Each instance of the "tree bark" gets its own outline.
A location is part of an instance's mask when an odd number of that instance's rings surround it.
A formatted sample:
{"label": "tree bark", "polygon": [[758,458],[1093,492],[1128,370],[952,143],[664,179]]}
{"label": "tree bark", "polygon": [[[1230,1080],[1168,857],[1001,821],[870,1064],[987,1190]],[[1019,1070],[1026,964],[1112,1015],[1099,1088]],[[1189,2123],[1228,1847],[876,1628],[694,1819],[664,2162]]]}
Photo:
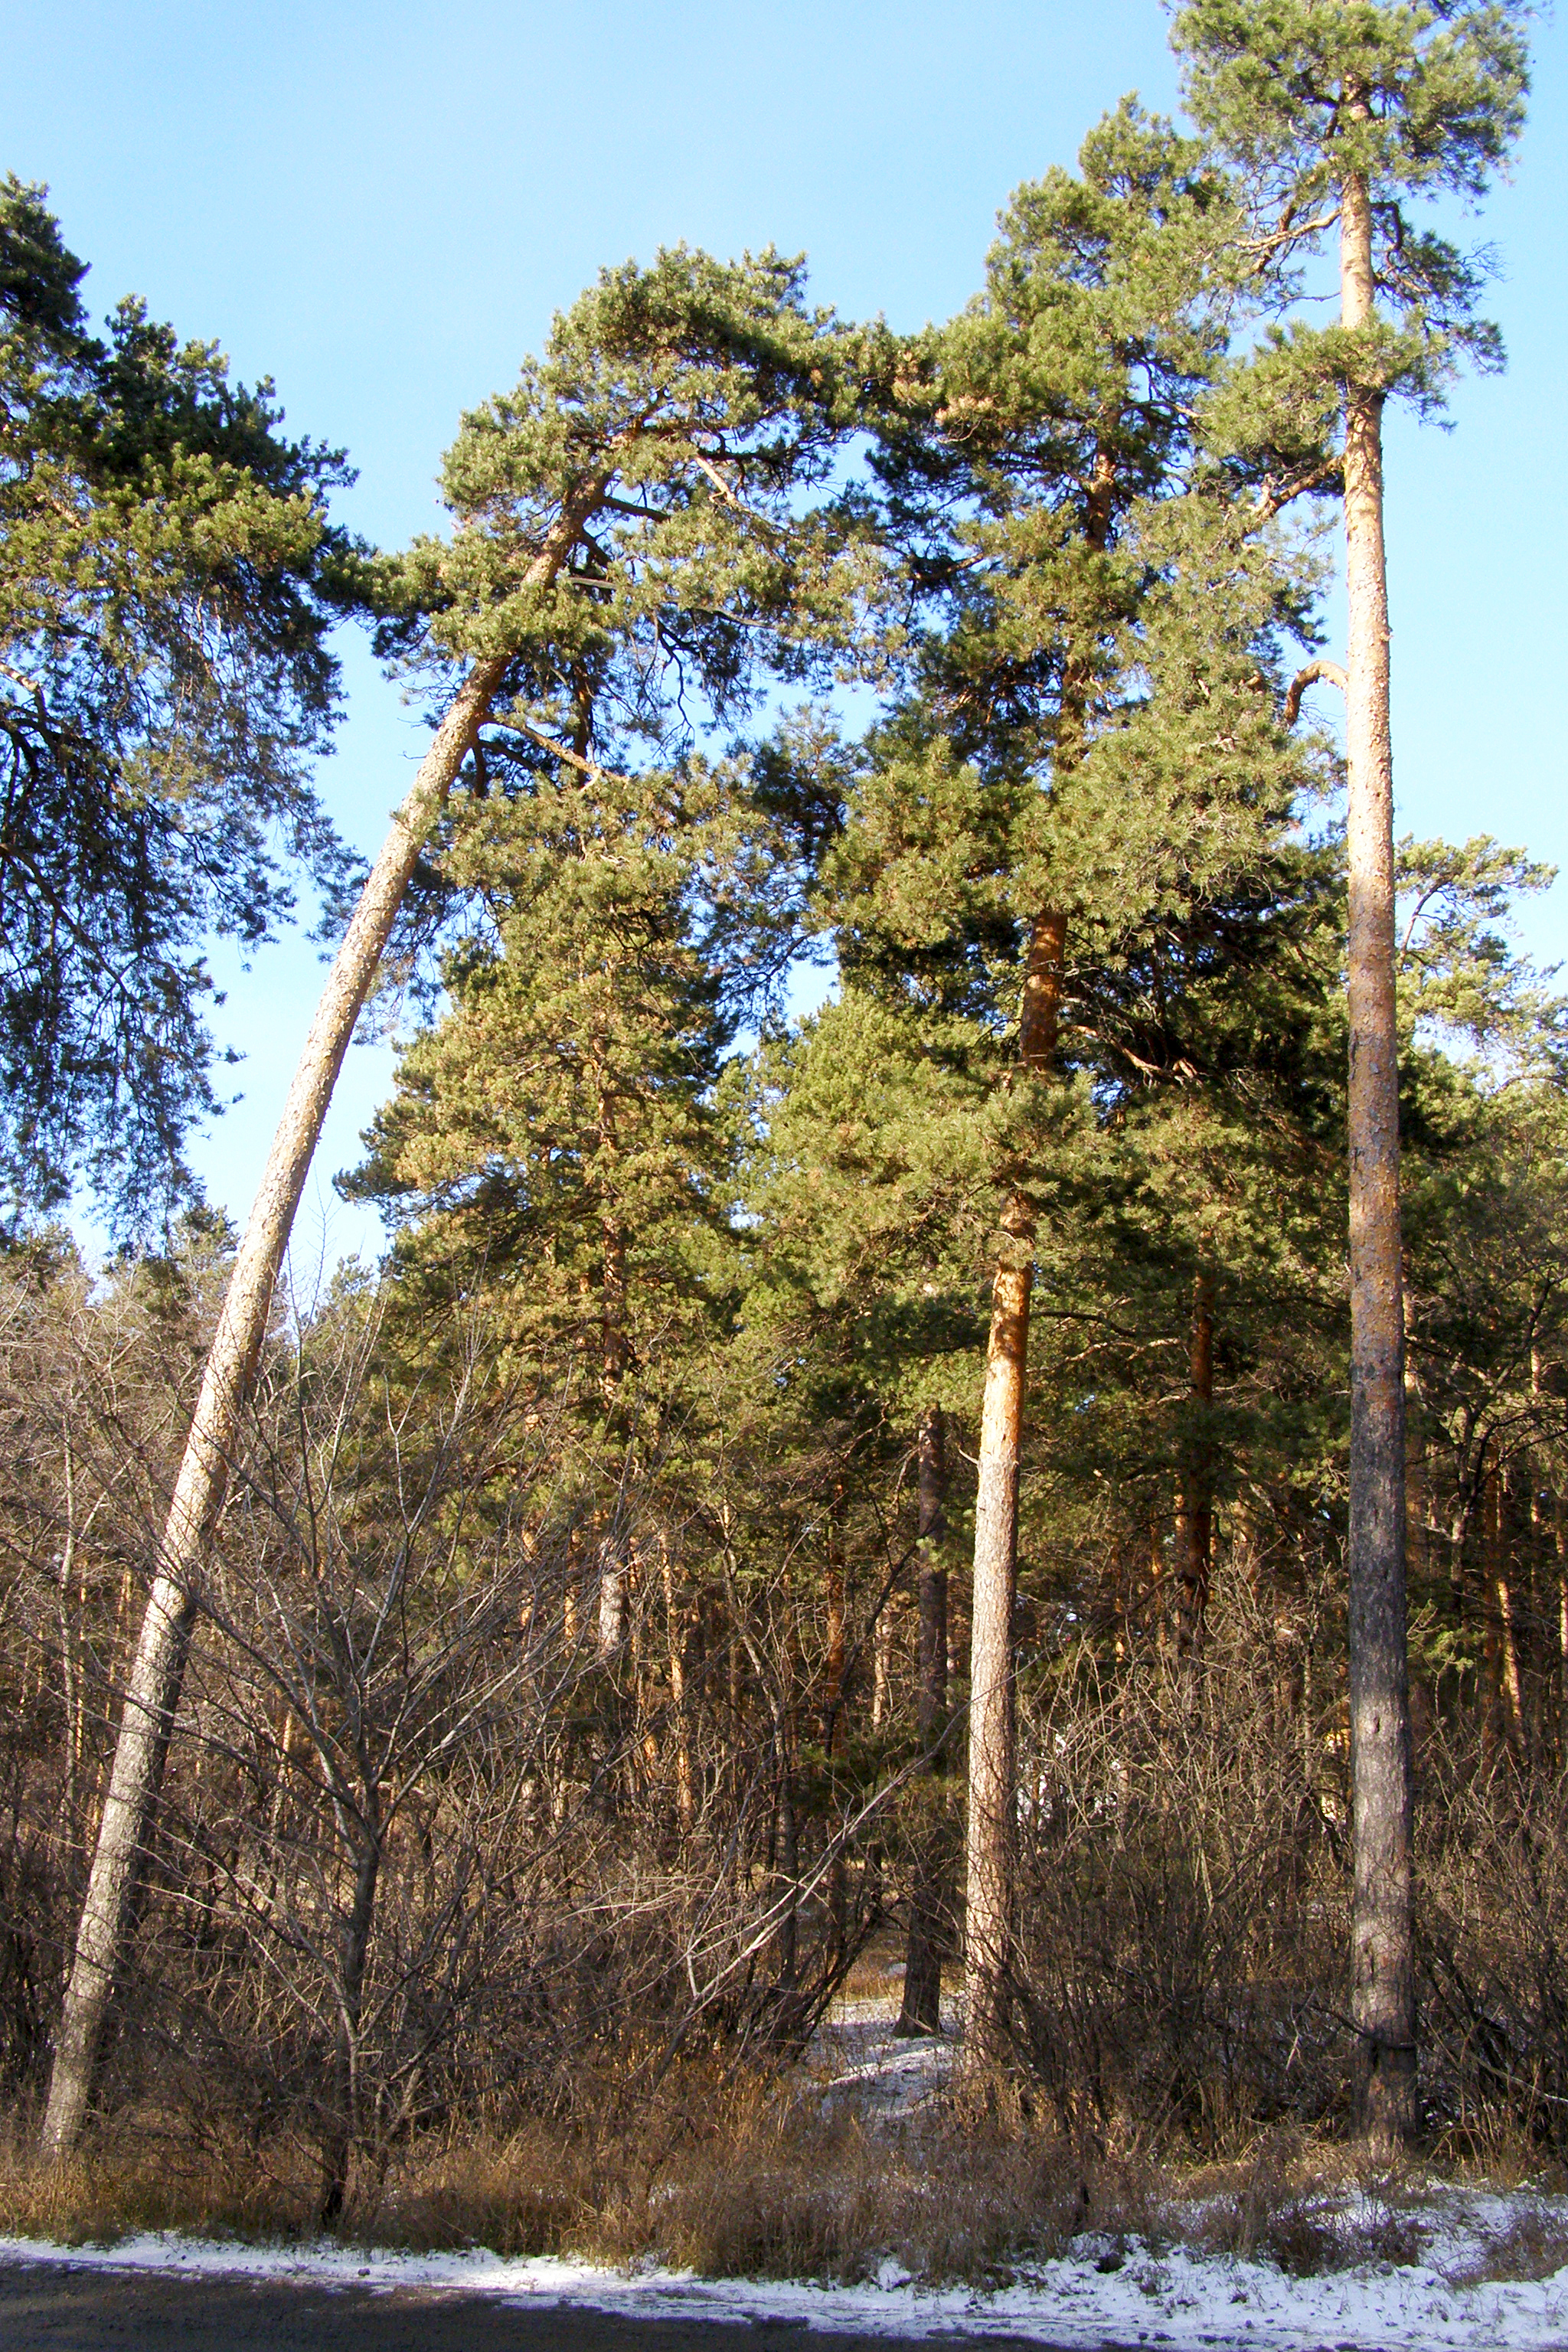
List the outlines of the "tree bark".
{"label": "tree bark", "polygon": [[[1028,1263],[999,1266],[994,1278],[983,1412],[976,1512],[972,1620],[965,1963],[968,2042],[976,2056],[995,2061],[1005,2055],[1008,2041],[1008,1983],[1016,1854],[1016,1747],[1013,1623],[1016,1604],[1018,1479],[1032,1267]],[[1021,1248],[1033,1238],[1032,1223],[1026,1235],[1011,1229]]]}
{"label": "tree bark", "polygon": [[[1021,1190],[1010,1197],[1000,1219],[1006,1249],[994,1279],[978,1465],[971,1633],[970,1726],[965,1922],[966,2037],[973,2054],[984,2060],[1001,2060],[1009,2040],[1007,1985],[1015,1876],[1016,1748],[1013,1634],[1016,1586],[1018,1478],[1036,1225],[1034,1205]],[[1065,914],[1052,910],[1033,924],[1027,954],[1020,1025],[1020,1059],[1037,1076],[1048,1073],[1055,1057],[1067,929]]]}
{"label": "tree bark", "polygon": [[342,1930],[337,2032],[332,2081],[332,2098],[323,2144],[323,2179],[319,2217],[322,2229],[331,2228],[342,2216],[346,2197],[350,2165],[359,2126],[359,2043],[365,1973],[382,1853],[379,1822],[372,1817],[364,1825],[364,1837],[356,1853],[353,1901]]}
{"label": "tree bark", "polygon": [[879,1733],[887,1727],[892,1710],[892,1675],[895,1633],[895,1600],[891,1596],[878,1615],[872,1632],[872,1697],[870,1712],[870,1727],[873,1733]]}
{"label": "tree bark", "polygon": [[1502,1725],[1502,1683],[1500,1656],[1499,1621],[1495,1600],[1498,1534],[1498,1477],[1495,1457],[1489,1459],[1481,1485],[1479,1509],[1481,1563],[1481,1600],[1482,1642],[1476,1692],[1477,1724],[1483,1763],[1494,1763]]}
{"label": "tree bark", "polygon": [[1213,1402],[1214,1284],[1208,1269],[1201,1267],[1194,1278],[1189,1347],[1189,1401],[1192,1419],[1176,1520],[1176,1553],[1180,1581],[1178,1653],[1189,1668],[1195,1664],[1203,1651],[1212,1571],[1213,1537],[1213,1471],[1210,1422]]}
{"label": "tree bark", "polygon": [[946,1482],[945,1415],[933,1404],[922,1415],[918,1437],[919,1552],[918,1589],[920,1676],[917,1696],[917,1735],[922,1753],[922,1771],[931,1784],[931,1818],[923,1823],[911,1896],[901,2007],[895,2031],[900,2035],[934,2035],[941,2028],[942,1842],[934,1801],[945,1762],[941,1745],[947,1712],[947,1577],[941,1555]]}
{"label": "tree bark", "polygon": [[689,1833],[695,1820],[695,1802],[690,1701],[688,1669],[690,1619],[684,1606],[678,1608],[673,1567],[668,1542],[660,1538],[660,1551],[666,1616],[669,1678],[675,1746],[677,1811],[681,1835]]}
{"label": "tree bark", "polygon": [[73,2149],[85,2117],[108,2001],[132,1909],[136,1874],[151,1824],[195,1612],[204,1562],[225,1497],[230,1467],[268,1324],[274,1286],[332,1087],[417,857],[506,670],[503,658],[476,664],[441,723],[364,887],[331,969],[300,1060],[229,1281],[171,1504],[161,1554],[134,1657],[56,2045],[42,2136],[43,2151],[58,2161]]}
{"label": "tree bark", "polygon": [[[622,1388],[629,1351],[626,1329],[626,1231],[616,1217],[606,1214],[602,1218],[603,1265],[601,1291],[601,1391],[606,1435],[615,1445],[624,1444],[626,1435]],[[616,1659],[625,1637],[627,1570],[619,1530],[613,1525],[600,1546],[598,1620],[598,1645],[602,1658]],[[601,1141],[608,1141],[610,1132],[607,1105],[602,1091],[599,1113]],[[617,1465],[617,1475],[624,1475],[624,1465]]]}
{"label": "tree bark", "polygon": [[1557,1661],[1558,1679],[1558,1771],[1568,1774],[1568,1526],[1564,1522],[1562,1496],[1554,1487],[1552,1497],[1553,1547],[1556,1563],[1558,1652]]}
{"label": "tree bark", "polygon": [[[1374,2147],[1393,2149],[1418,2128],[1412,1868],[1413,1810],[1405,1564],[1404,1404],[1392,761],[1380,391],[1353,383],[1346,397],[1344,462],[1348,635],[1346,671],[1350,1234],[1352,1391],[1349,1538],[1349,1682],[1353,1875],[1352,1907],[1352,2012],[1361,2039],[1356,2104],[1361,2132]],[[1342,323],[1352,331],[1374,316],[1371,203],[1365,178],[1352,174],[1342,184]],[[1365,95],[1348,90],[1347,111],[1366,118]]]}
{"label": "tree bark", "polygon": [[[1011,1195],[999,1222],[1006,1238],[994,1281],[978,1470],[972,1614],[971,1729],[965,1946],[966,2032],[976,2056],[1000,2059],[1006,2041],[1006,1982],[1013,1895],[1016,1795],[1016,1724],[1012,1654],[1016,1574],[1018,1473],[1036,1223],[1034,1205],[1021,1189]],[[1042,911],[1030,926],[1020,1010],[1019,1059],[1037,1078],[1049,1074],[1056,1060],[1068,918],[1059,908]],[[1070,645],[1063,672],[1052,772],[1058,791],[1084,758],[1090,671]],[[1084,542],[1097,552],[1110,543],[1115,487],[1115,460],[1100,447],[1085,487]]]}
{"label": "tree bark", "polygon": [[[844,1706],[847,1656],[846,1588],[842,1532],[845,1500],[842,1481],[836,1483],[828,1514],[826,1538],[826,1582],[827,1648],[824,1732],[824,1757],[830,1780],[837,1730]],[[837,1967],[845,1947],[847,1913],[847,1892],[845,1858],[841,1844],[836,1848],[826,1874],[830,1966]],[[873,1629],[874,1641],[881,1625]]]}
{"label": "tree bark", "polygon": [[776,1984],[781,1992],[792,1992],[797,1985],[797,1936],[799,1885],[798,1820],[795,1799],[792,1729],[788,1699],[775,1710],[773,1731],[775,1772],[775,1856],[773,1874],[773,1901],[779,1914],[774,1943]]}
{"label": "tree bark", "polygon": [[1509,1481],[1506,1466],[1494,1457],[1488,1473],[1483,1507],[1483,1533],[1486,1559],[1486,1647],[1488,1669],[1483,1703],[1487,1749],[1495,1750],[1500,1733],[1521,1766],[1529,1761],[1529,1747],[1515,1620],[1514,1594],[1508,1557],[1507,1502]]}

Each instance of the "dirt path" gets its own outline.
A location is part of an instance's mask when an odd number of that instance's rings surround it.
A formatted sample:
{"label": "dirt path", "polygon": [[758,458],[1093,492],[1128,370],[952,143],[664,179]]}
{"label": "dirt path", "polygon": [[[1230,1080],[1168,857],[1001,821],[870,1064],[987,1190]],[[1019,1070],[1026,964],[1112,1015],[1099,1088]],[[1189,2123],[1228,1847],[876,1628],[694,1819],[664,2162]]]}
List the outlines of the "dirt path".
{"label": "dirt path", "polygon": [[[256,2284],[217,2276],[177,2277],[51,2263],[0,2265],[0,2352],[900,2352],[899,2339],[825,2333],[791,2320],[730,2323],[702,2319],[636,2319],[563,2305],[525,2306],[489,2297],[407,2290],[382,2293],[277,2283]],[[1019,2339],[990,2337],[986,2352],[1018,2352]],[[922,2352],[966,2340],[948,2336],[921,2338]],[[1026,2352],[1051,2352],[1033,2340]]]}

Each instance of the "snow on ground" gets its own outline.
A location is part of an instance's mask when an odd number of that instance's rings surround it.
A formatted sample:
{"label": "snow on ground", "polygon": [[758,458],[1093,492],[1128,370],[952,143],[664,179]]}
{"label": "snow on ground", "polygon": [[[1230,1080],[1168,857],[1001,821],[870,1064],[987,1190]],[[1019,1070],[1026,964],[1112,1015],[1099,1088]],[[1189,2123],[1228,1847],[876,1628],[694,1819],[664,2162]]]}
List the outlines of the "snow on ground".
{"label": "snow on ground", "polygon": [[[389,2289],[450,2290],[517,2303],[536,2300],[639,2317],[782,2318],[881,2336],[1011,2336],[1083,2352],[1109,2346],[1195,2352],[1421,2352],[1439,2347],[1479,2352],[1541,2352],[1568,2346],[1568,2267],[1548,2278],[1462,2283],[1523,2201],[1536,2213],[1544,2200],[1458,2198],[1432,2211],[1433,2235],[1419,2263],[1407,2266],[1370,2265],[1312,2278],[1289,2278],[1267,2263],[1177,2250],[1154,2254],[1131,2243],[1116,2269],[1103,2250],[1042,2263],[996,2291],[918,2289],[887,2264],[878,2282],[846,2288],[811,2283],[707,2281],[654,2267],[624,2274],[570,2260],[504,2259],[481,2252],[429,2255],[357,2251],[332,2244],[260,2248],[160,2235],[75,2249],[0,2239],[0,2260]],[[1568,2200],[1553,2200],[1553,2226],[1568,2231]]]}
{"label": "snow on ground", "polygon": [[928,2105],[952,2072],[961,2020],[959,2006],[951,1997],[943,1999],[942,2038],[900,2039],[891,2031],[898,2009],[897,1982],[890,1990],[842,1995],[836,2000],[805,2053],[805,2072],[819,2087],[825,2108],[850,2107],[869,2122],[902,2121]]}
{"label": "snow on ground", "polygon": [[[1412,2261],[1360,2261],[1311,2276],[1288,2275],[1268,2260],[1236,2257],[1179,2242],[1202,2236],[1203,2207],[1173,2207],[1161,2244],[1087,2235],[1065,2256],[1024,2267],[1010,2283],[983,2289],[918,2286],[889,2260],[874,2281],[847,2287],[816,2282],[710,2280],[648,2264],[623,2272],[570,2259],[500,2257],[483,2250],[430,2254],[347,2248],[335,2242],[260,2247],[164,2233],[78,2248],[0,2238],[0,2263],[49,2263],[489,2296],[514,2303],[538,2301],[644,2318],[783,2319],[879,2337],[1013,2336],[1074,2352],[1139,2347],[1160,2352],[1568,2352],[1568,2199],[1525,2191],[1479,2194],[1435,2182],[1390,2214],[1386,2207],[1352,2196],[1312,2203],[1320,2239],[1338,2240],[1346,2255],[1396,2219]],[[803,2071],[826,2102],[844,2101],[872,2124],[903,2125],[939,2092],[953,2063],[958,2016],[944,2008],[942,2037],[901,2042],[890,2032],[896,2002],[885,1986],[838,2000],[808,2051]]]}

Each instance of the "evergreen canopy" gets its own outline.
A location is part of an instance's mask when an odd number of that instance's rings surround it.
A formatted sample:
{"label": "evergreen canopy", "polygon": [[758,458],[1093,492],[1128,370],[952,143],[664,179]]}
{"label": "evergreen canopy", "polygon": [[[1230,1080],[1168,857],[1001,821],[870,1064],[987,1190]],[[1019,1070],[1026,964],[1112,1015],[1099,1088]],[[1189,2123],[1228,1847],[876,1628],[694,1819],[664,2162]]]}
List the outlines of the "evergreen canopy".
{"label": "evergreen canopy", "polygon": [[330,890],[342,864],[310,776],[333,720],[337,667],[327,644],[347,546],[326,520],[327,492],[348,478],[340,454],[286,437],[269,384],[236,385],[215,344],[181,343],[132,299],[118,306],[103,340],[91,334],[79,290],[86,268],[67,250],[41,191],[8,178],[0,190],[0,1212],[10,1225],[47,1213],[83,1182],[122,1228],[146,1228],[194,1189],[182,1152],[190,1120],[214,1108],[204,941],[215,931],[252,948],[273,932],[294,903],[283,860],[297,861]]}

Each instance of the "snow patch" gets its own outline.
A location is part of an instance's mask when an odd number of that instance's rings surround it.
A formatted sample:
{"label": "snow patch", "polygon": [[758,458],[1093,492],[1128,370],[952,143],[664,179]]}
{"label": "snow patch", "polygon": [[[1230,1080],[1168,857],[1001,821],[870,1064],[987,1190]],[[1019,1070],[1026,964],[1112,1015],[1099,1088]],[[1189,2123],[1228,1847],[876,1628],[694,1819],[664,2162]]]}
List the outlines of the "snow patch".
{"label": "snow patch", "polygon": [[1193,2352],[1296,2352],[1329,2344],[1350,2352],[1444,2347],[1472,2352],[1562,2352],[1568,2344],[1568,2266],[1545,2279],[1478,2279],[1489,2251],[1523,2223],[1568,2231],[1568,2200],[1451,2195],[1424,2210],[1422,2260],[1406,2267],[1370,2264],[1316,2277],[1289,2277],[1270,2264],[1180,2247],[1157,2252],[1132,2240],[1119,2247],[1089,2242],[1073,2254],[1027,2268],[1012,2283],[989,2290],[919,2288],[889,2260],[873,2282],[848,2287],[809,2282],[713,2281],[655,2266],[623,2272],[560,2258],[504,2259],[483,2251],[426,2254],[345,2248],[333,2242],[253,2247],[167,2234],[137,2236],[118,2244],[65,2248],[20,2239],[0,2240],[0,2261],[354,2287],[439,2291],[590,2308],[624,2316],[794,2320],[816,2328],[920,2338],[942,2333],[1021,2336],[1078,2352],[1098,2352],[1107,2343]]}

